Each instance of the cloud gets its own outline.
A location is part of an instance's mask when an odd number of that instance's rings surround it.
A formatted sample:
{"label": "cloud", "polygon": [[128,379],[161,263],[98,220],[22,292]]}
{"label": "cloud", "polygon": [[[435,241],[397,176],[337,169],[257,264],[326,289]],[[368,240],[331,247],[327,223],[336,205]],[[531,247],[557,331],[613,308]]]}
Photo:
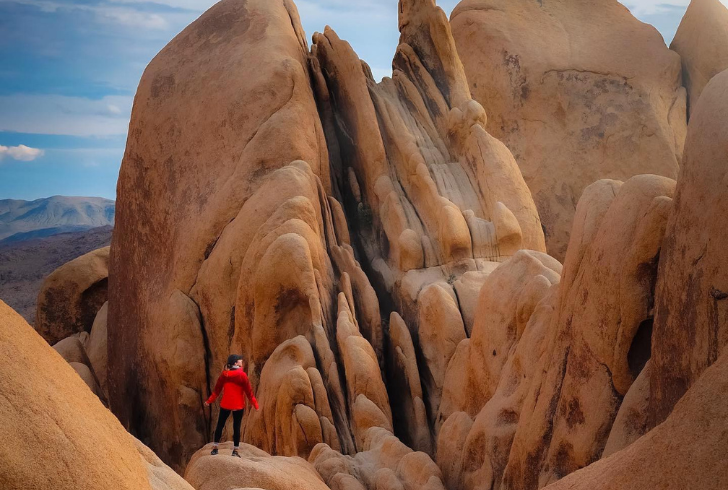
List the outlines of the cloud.
{"label": "cloud", "polygon": [[[685,10],[690,3],[690,0],[622,0],[622,2],[636,17],[653,15],[678,10],[681,12]],[[728,0],[720,0],[724,5],[728,6]]]}
{"label": "cloud", "polygon": [[44,151],[40,149],[32,148],[21,144],[17,146],[6,146],[0,145],[0,161],[2,161],[6,156],[14,160],[27,162],[32,161],[44,155]]}

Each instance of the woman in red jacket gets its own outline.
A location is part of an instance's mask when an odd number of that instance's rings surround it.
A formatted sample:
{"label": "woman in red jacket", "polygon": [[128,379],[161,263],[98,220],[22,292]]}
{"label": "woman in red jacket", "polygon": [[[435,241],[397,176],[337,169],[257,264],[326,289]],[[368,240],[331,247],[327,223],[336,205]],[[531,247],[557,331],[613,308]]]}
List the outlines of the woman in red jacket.
{"label": "woman in red jacket", "polygon": [[218,455],[218,445],[226,422],[230,414],[233,413],[233,430],[234,448],[231,456],[241,457],[238,452],[240,439],[240,428],[246,402],[246,395],[256,410],[259,408],[250,383],[246,374],[242,368],[243,364],[242,356],[236,355],[230,355],[224,370],[217,381],[213,393],[205,403],[206,407],[213,403],[222,391],[222,398],[220,402],[220,411],[214,436],[214,445],[211,455]]}

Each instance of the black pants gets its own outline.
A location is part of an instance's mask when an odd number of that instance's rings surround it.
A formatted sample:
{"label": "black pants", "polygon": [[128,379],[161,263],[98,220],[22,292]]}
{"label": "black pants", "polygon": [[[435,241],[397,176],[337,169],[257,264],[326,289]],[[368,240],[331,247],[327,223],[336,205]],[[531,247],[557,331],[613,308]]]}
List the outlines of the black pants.
{"label": "black pants", "polygon": [[232,411],[233,417],[233,434],[234,446],[239,446],[240,440],[240,429],[244,411],[244,409],[233,411],[222,408],[220,408],[216,429],[214,435],[214,442],[219,443],[221,438],[223,429],[230,414]]}

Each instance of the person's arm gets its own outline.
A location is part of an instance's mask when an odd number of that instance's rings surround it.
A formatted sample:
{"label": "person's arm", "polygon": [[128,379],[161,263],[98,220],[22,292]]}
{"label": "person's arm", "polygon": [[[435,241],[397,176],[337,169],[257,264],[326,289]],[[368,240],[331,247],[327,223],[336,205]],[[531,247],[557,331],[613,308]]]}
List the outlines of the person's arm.
{"label": "person's arm", "polygon": [[204,404],[209,406],[209,405],[213,403],[217,398],[222,390],[224,385],[224,379],[221,373],[218,379],[214,388],[213,392],[210,396]]}
{"label": "person's arm", "polygon": [[242,371],[241,376],[242,385],[245,392],[251,403],[252,403],[256,410],[260,409],[259,408],[258,402],[253,393],[252,387],[246,374]]}

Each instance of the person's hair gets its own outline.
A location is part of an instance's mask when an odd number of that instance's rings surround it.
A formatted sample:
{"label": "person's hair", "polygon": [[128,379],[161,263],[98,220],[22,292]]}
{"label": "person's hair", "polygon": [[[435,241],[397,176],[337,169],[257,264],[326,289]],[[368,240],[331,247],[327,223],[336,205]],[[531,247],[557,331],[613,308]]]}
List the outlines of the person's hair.
{"label": "person's hair", "polygon": [[239,355],[233,354],[228,357],[226,365],[226,368],[231,368],[234,364],[243,359],[243,357]]}

